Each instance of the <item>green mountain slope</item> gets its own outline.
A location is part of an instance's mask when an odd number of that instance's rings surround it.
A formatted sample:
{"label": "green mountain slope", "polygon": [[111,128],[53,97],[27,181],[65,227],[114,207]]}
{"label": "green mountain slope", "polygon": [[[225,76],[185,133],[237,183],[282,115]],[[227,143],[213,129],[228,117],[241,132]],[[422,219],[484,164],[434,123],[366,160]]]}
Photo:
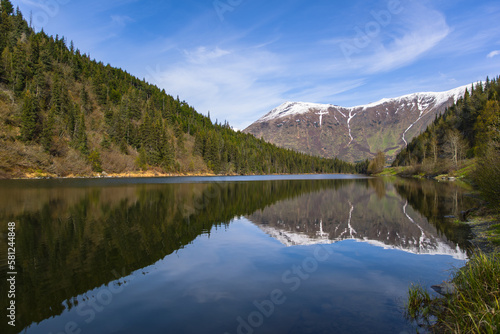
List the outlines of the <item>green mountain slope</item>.
{"label": "green mountain slope", "polygon": [[500,114],[499,105],[500,87],[499,78],[492,80],[487,79],[485,83],[476,85],[470,92],[466,91],[465,96],[449,108],[440,116],[421,134],[413,139],[397,156],[394,162],[395,166],[423,164],[427,165],[436,164],[443,164],[450,168],[458,168],[464,159],[483,156],[489,145],[499,141],[499,120]]}
{"label": "green mountain slope", "polygon": [[323,159],[282,149],[246,134],[233,131],[228,124],[212,123],[209,117],[199,114],[187,103],[146,82],[135,77],[123,70],[95,61],[59,36],[48,36],[42,31],[37,33],[31,29],[19,10],[14,11],[8,0],[2,0],[0,26],[0,177],[10,177],[47,174],[56,176],[89,175],[103,171],[123,174],[133,172],[243,174],[288,173],[355,172],[356,166],[336,159]]}

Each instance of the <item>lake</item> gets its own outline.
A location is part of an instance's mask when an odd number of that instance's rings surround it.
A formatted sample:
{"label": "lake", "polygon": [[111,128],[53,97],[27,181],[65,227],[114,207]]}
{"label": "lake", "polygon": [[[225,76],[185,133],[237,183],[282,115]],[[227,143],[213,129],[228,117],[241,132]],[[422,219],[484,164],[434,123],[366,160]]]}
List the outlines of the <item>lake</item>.
{"label": "lake", "polygon": [[367,178],[344,175],[316,176],[218,177],[129,179],[0,180],[0,218],[3,236],[0,246],[1,270],[1,306],[4,311],[9,307],[7,253],[8,221],[16,224],[15,328],[8,326],[5,316],[0,326],[1,333],[229,333],[412,333],[416,329],[404,319],[402,311],[409,285],[413,282],[429,286],[448,279],[452,270],[465,264],[469,250],[470,230],[456,222],[462,211],[476,206],[474,200],[453,184],[422,180]]}

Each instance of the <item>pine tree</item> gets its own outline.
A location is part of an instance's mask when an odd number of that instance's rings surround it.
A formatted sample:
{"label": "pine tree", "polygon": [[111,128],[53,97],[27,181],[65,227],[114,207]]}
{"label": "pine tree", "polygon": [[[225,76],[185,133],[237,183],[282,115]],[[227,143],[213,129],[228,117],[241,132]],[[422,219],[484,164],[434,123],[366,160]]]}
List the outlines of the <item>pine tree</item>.
{"label": "pine tree", "polygon": [[88,146],[85,121],[84,113],[80,113],[80,116],[76,122],[75,126],[75,130],[73,135],[72,144],[73,147],[78,150],[83,154],[86,155],[89,153],[88,150]]}
{"label": "pine tree", "polygon": [[27,142],[31,141],[35,141],[38,137],[41,131],[40,112],[38,102],[36,98],[32,95],[30,91],[27,91],[25,95],[21,113],[21,137],[23,141]]}
{"label": "pine tree", "polygon": [[26,86],[27,70],[26,52],[23,45],[20,41],[15,48],[14,46],[14,54],[12,59],[13,63],[13,89],[17,96],[21,96]]}
{"label": "pine tree", "polygon": [[137,167],[144,171],[147,170],[147,156],[146,151],[144,147],[141,147],[139,151],[139,154],[136,160],[136,163]]}
{"label": "pine tree", "polygon": [[41,143],[45,151],[52,154],[52,148],[54,131],[55,119],[55,107],[54,108],[53,106],[49,112],[47,121],[45,122],[42,134]]}
{"label": "pine tree", "polygon": [[82,105],[82,111],[87,115],[92,112],[92,108],[89,96],[86,89],[84,85],[83,84],[80,93],[81,107]]}
{"label": "pine tree", "polygon": [[[37,34],[30,28],[19,11],[15,12],[11,2],[6,0],[0,2],[0,82],[19,98],[25,96],[20,113],[21,140],[28,143],[39,141],[46,152],[53,155],[64,156],[69,145],[83,153],[90,165],[99,160],[96,152],[89,158],[91,153],[87,136],[92,136],[92,143],[101,140],[101,146],[107,153],[119,154],[117,147],[126,155],[131,147],[139,151],[141,168],[162,167],[166,170],[180,170],[187,167],[176,161],[176,153],[179,161],[196,161],[199,155],[216,172],[253,172],[260,173],[298,171],[354,171],[354,165],[315,158],[278,148],[248,135],[232,131],[227,123],[211,122],[210,115],[206,116],[200,114],[186,102],[167,94],[162,90],[119,69],[91,60],[90,55],[83,54],[70,42],[68,47],[64,38],[48,36],[43,30]],[[91,123],[87,134],[85,122],[86,117]],[[94,163],[93,170],[99,169]]]}
{"label": "pine tree", "polygon": [[12,4],[9,0],[1,0],[1,7],[0,5],[1,12],[2,14],[11,15],[14,13],[14,8]]}

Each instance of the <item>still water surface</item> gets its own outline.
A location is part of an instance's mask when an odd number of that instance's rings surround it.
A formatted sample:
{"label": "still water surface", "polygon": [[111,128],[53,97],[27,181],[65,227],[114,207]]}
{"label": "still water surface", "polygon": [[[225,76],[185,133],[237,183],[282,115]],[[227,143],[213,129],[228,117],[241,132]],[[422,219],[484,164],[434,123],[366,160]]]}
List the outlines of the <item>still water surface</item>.
{"label": "still water surface", "polygon": [[[17,277],[16,288],[16,329],[11,329],[3,319],[0,330],[4,333],[335,333],[408,333],[416,331],[403,317],[402,310],[410,282],[419,282],[428,287],[449,278],[450,270],[463,265],[467,258],[469,230],[454,223],[460,212],[476,204],[454,185],[427,181],[370,179],[334,175],[328,176],[138,179],[0,181],[0,218],[3,236],[0,246],[2,296],[6,295],[6,222],[16,222]],[[2,297],[0,306],[6,310],[8,300]]]}

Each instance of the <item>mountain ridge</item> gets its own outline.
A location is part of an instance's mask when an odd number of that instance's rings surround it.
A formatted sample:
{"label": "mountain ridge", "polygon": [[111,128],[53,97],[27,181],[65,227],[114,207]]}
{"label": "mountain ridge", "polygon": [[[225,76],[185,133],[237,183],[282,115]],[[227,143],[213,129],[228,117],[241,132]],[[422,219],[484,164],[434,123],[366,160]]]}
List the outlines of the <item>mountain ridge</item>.
{"label": "mountain ridge", "polygon": [[[447,91],[435,92],[418,92],[404,95],[392,98],[383,98],[377,101],[362,105],[350,107],[346,107],[334,104],[315,103],[298,101],[287,101],[282,104],[257,120],[256,122],[259,122],[270,119],[271,114],[277,110],[286,106],[295,105],[303,106],[305,108],[315,108],[319,109],[338,108],[346,110],[366,109],[370,107],[375,107],[392,101],[404,99],[425,96],[437,97],[444,98],[454,96],[462,97],[465,93],[465,89],[469,89],[473,85],[480,84],[480,82],[476,82],[476,83],[464,85]],[[303,111],[297,111],[298,114],[307,112],[307,110]],[[440,101],[441,103],[447,101]]]}
{"label": "mountain ridge", "polygon": [[[466,91],[479,83],[473,83],[442,92],[419,92],[392,98],[385,98],[368,104],[351,107],[343,107],[338,105],[288,101],[275,108],[257,120],[243,131],[282,147],[296,150],[305,153],[327,157],[335,157],[346,160],[355,161],[371,158],[379,151],[383,151],[390,158],[407,145],[409,141],[427,127],[436,115],[441,114],[447,108],[464,96]],[[385,134],[383,128],[369,129],[373,126],[372,122],[382,126],[388,126]],[[312,127],[321,129],[315,132],[307,129]],[[323,145],[337,146],[337,149],[328,148]],[[331,130],[324,131],[324,125]]]}

